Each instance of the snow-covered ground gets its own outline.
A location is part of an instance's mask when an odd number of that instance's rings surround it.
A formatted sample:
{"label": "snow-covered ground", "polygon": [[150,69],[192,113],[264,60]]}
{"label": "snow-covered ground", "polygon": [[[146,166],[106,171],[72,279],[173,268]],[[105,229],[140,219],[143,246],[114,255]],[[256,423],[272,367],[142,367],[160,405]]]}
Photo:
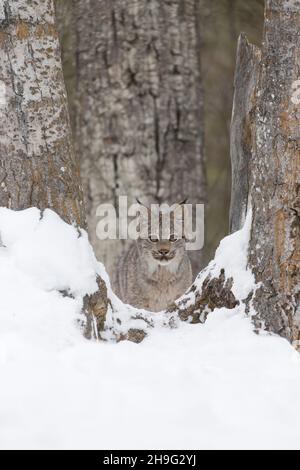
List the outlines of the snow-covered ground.
{"label": "snow-covered ground", "polygon": [[[80,314],[83,294],[95,290],[95,271],[100,269],[84,236],[78,238],[76,230],[66,225],[52,211],[46,211],[42,219],[36,208],[16,213],[0,208],[0,230],[3,246],[0,253],[0,448],[47,448],[146,449],[277,448],[300,448],[300,357],[284,339],[264,334],[257,336],[252,331],[251,323],[240,307],[232,311],[221,309],[210,315],[205,325],[181,324],[178,329],[155,328],[142,344],[98,342],[83,339],[76,322]],[[228,258],[228,271],[238,269],[229,253],[233,243],[237,242],[237,259],[241,236],[236,235],[224,241],[216,257],[216,262]],[[249,276],[241,267],[239,279],[246,290]],[[68,290],[75,298],[63,297],[58,291]]]}

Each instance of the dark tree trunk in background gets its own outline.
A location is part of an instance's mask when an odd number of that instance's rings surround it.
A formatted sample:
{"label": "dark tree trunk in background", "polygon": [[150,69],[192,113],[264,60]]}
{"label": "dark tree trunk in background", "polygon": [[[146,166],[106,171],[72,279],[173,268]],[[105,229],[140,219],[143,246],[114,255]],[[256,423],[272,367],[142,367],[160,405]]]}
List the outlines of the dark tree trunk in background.
{"label": "dark tree trunk in background", "polygon": [[[241,110],[244,123],[243,132],[236,122],[233,126],[232,140],[236,145],[236,140],[241,139],[238,159],[235,145],[232,150],[234,176],[240,170],[241,181],[244,185],[245,177],[241,169],[248,167],[248,175],[246,179],[249,183],[253,219],[249,255],[249,265],[253,270],[257,281],[260,285],[253,298],[253,305],[257,312],[254,319],[257,326],[282,335],[299,347],[300,333],[300,201],[300,102],[293,99],[295,82],[299,80],[300,60],[300,3],[293,1],[266,0],[264,40],[257,84],[253,74],[248,75],[248,67],[243,67],[239,70],[245,75],[238,80],[242,84],[241,97],[244,93],[244,101]],[[234,197],[232,209],[232,228],[238,228],[244,209],[238,214]],[[242,40],[242,54],[248,55],[250,63],[258,54],[252,54],[253,49]],[[242,191],[239,183],[235,185],[236,197],[241,191],[241,199],[245,202],[247,198],[247,186]],[[238,68],[241,61],[238,57]],[[256,65],[251,69],[256,71]],[[237,89],[236,96],[240,93]]]}
{"label": "dark tree trunk in background", "polygon": [[85,226],[85,218],[78,166],[72,145],[66,94],[62,71],[58,35],[55,27],[53,2],[49,0],[34,2],[30,0],[3,0],[0,5],[0,82],[2,93],[0,103],[0,205],[16,210],[35,206],[41,209],[50,208],[54,210],[67,222]]}
{"label": "dark tree trunk in background", "polygon": [[[204,202],[206,198],[206,184],[203,149],[203,100],[201,80],[198,0],[139,1],[76,0],[73,11],[76,16],[77,100],[76,140],[81,166],[88,217],[90,237],[98,256],[110,272],[117,257],[124,248],[120,242],[99,241],[96,236],[96,209],[100,203],[116,203],[118,195],[128,195],[130,204],[136,197],[145,196],[150,200],[173,203],[187,196],[191,202]],[[192,254],[195,273],[201,266],[201,254],[197,252]]]}

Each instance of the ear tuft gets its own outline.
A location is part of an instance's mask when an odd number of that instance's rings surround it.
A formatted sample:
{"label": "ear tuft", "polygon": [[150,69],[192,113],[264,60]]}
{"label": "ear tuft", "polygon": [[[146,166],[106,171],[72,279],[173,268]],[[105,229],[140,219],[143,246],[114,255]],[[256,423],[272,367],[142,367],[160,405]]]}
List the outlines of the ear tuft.
{"label": "ear tuft", "polygon": [[147,206],[143,203],[141,202],[139,198],[136,198],[136,200],[138,203],[139,204],[144,207],[149,211],[151,210],[151,208]]}
{"label": "ear tuft", "polygon": [[179,205],[183,205],[187,203],[188,201],[188,197],[186,197],[186,198],[182,200],[182,201],[177,204]]}

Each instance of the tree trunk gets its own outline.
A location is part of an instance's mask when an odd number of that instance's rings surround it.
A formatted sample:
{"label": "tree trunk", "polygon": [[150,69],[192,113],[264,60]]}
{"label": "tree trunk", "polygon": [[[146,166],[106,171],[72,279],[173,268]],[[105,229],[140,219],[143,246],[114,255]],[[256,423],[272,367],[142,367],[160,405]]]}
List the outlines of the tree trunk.
{"label": "tree trunk", "polygon": [[[127,244],[111,241],[100,242],[96,236],[96,209],[100,203],[117,203],[118,195],[128,195],[130,204],[136,197],[146,196],[149,200],[173,203],[187,196],[191,202],[204,202],[206,198],[206,184],[203,149],[203,98],[201,82],[198,0],[173,0],[169,2],[140,0],[129,1],[77,0],[75,8],[77,36],[77,114],[76,139],[84,185],[90,236],[98,257],[110,272],[117,257]],[[194,271],[198,272],[202,263],[201,255],[197,252],[192,254]]]}
{"label": "tree trunk", "polygon": [[2,97],[0,108],[0,205],[17,210],[35,206],[41,209],[50,208],[56,211],[65,221],[76,224],[81,227],[85,226],[85,218],[78,166],[72,146],[66,95],[62,72],[59,43],[54,21],[53,1],[41,0],[37,3],[30,0],[4,0],[0,7],[0,78],[2,90]]}
{"label": "tree trunk", "polygon": [[[249,256],[249,264],[255,275],[258,286],[251,303],[256,313],[254,319],[256,326],[265,328],[270,331],[282,335],[299,347],[300,333],[300,297],[299,293],[300,275],[300,141],[299,133],[300,100],[295,99],[295,88],[299,79],[300,53],[300,2],[275,0],[266,0],[264,40],[258,74],[257,71],[259,54],[241,38],[240,43],[237,74],[241,73],[239,80],[242,89],[236,91],[236,107],[233,118],[232,134],[232,157],[234,180],[235,184],[231,215],[231,225],[233,230],[239,227],[247,202],[247,193],[249,188],[253,217]],[[241,58],[246,57],[246,65],[241,67]],[[243,207],[238,211],[238,199],[241,199]],[[241,112],[240,125],[238,121],[238,108]],[[236,176],[239,171],[240,181]]]}
{"label": "tree trunk", "polygon": [[56,23],[60,38],[61,54],[64,78],[68,96],[69,112],[73,136],[75,132],[76,114],[75,110],[76,108],[75,104],[76,94],[76,33],[74,25],[74,9],[75,5],[73,0],[54,0],[56,16]]}
{"label": "tree trunk", "polygon": [[[51,208],[67,222],[85,228],[86,222],[78,164],[73,149],[69,119],[66,92],[63,77],[58,36],[55,26],[53,2],[48,0],[6,0],[0,4],[0,205],[15,210],[25,209],[34,206],[42,209]],[[93,317],[99,327],[103,328],[108,303],[106,287],[103,281],[98,278],[99,291],[92,296],[85,299],[85,312],[88,318]]]}
{"label": "tree trunk", "polygon": [[249,180],[250,164],[253,150],[252,147],[252,128],[251,113],[253,109],[255,96],[254,95],[259,73],[259,66],[261,58],[261,51],[255,46],[249,44],[246,37],[242,34],[239,39],[238,43],[236,67],[234,83],[234,95],[231,128],[231,140],[230,144],[232,168],[232,183],[231,196],[230,219],[230,233],[234,232],[242,228],[245,220],[248,206],[249,188]]}
{"label": "tree trunk", "polygon": [[254,208],[249,261],[258,281],[263,284],[255,295],[254,305],[258,313],[256,319],[258,326],[262,325],[273,332],[278,333],[293,341],[300,341],[300,297],[299,293],[300,273],[300,152],[299,122],[300,118],[300,105],[293,102],[293,85],[299,78],[300,54],[300,7],[299,2],[290,1],[268,0],[266,4],[264,41],[259,83],[257,89],[256,122],[254,140],[254,158],[251,166],[252,204]]}

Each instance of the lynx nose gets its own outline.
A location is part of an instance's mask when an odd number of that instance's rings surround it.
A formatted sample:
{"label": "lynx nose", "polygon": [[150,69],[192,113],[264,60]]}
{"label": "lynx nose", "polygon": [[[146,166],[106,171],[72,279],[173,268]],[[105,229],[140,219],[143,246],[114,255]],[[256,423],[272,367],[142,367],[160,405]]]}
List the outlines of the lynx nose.
{"label": "lynx nose", "polygon": [[167,248],[161,248],[160,250],[159,248],[159,253],[164,256],[168,255],[170,250]]}

